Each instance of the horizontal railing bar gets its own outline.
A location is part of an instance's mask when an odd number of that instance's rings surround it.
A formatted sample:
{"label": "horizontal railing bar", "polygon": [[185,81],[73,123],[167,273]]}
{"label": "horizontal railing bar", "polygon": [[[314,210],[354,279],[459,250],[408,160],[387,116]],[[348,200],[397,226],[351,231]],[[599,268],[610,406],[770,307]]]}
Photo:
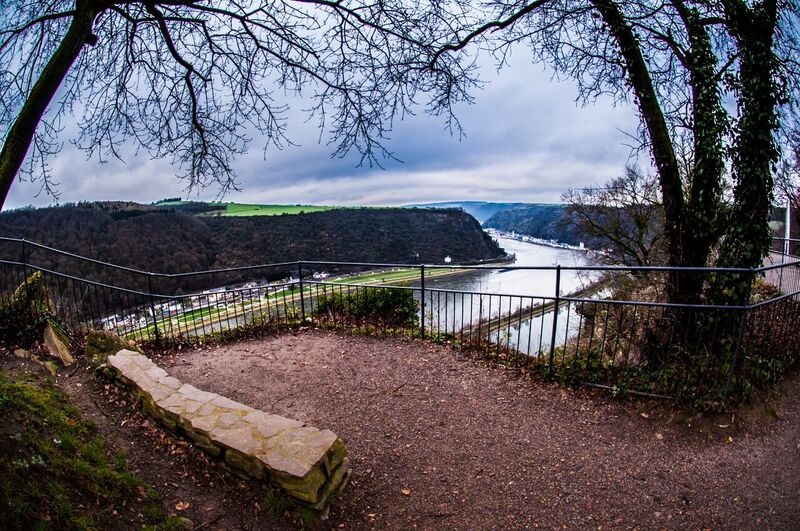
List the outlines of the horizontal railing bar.
{"label": "horizontal railing bar", "polygon": [[[78,277],[46,268],[41,266],[0,259],[0,264],[13,265],[21,267],[27,266],[32,269],[54,275],[58,277],[84,283],[94,286],[120,291],[131,294],[170,300],[182,299],[197,296],[204,296],[216,294],[212,292],[192,292],[185,294],[178,294],[172,295],[153,292],[141,291],[107,284],[100,282]],[[242,291],[251,291],[255,289],[278,289],[293,285],[289,283],[275,284],[268,286],[261,286],[254,288],[233,288],[224,292],[216,292],[219,293],[228,293]]]}
{"label": "horizontal railing bar", "polygon": [[[0,237],[0,240],[21,243],[35,247],[80,260],[127,272],[136,274],[147,275],[148,273],[137,269],[102,261],[48,246],[28,240],[22,239],[4,237]],[[33,265],[29,263],[26,265]]]}
{"label": "horizontal railing bar", "polygon": [[297,267],[298,263],[297,261],[292,261],[288,262],[284,262],[235,267],[222,269],[204,270],[195,272],[173,273],[146,273],[155,277],[166,278],[178,278],[205,275],[229,273],[234,272],[249,271],[259,269],[286,267]]}
{"label": "horizontal railing bar", "polygon": [[24,239],[5,237],[0,237],[2,241],[24,243],[62,255],[100,265],[132,273],[167,278],[175,278],[262,269],[303,265],[321,265],[367,267],[434,268],[442,268],[476,270],[554,270],[560,269],[564,271],[654,272],[668,272],[672,271],[743,274],[757,273],[800,264],[800,259],[785,263],[751,268],[680,267],[667,266],[552,266],[479,265],[444,264],[426,263],[391,263],[301,260],[217,269],[213,269],[194,272],[170,273],[150,272],[106,262],[65,251]]}
{"label": "horizontal railing bar", "polygon": [[418,269],[423,266],[426,267],[452,267],[452,263],[445,266],[431,266],[423,264],[397,263],[363,262],[326,261],[314,260],[301,260],[293,263],[295,264],[299,263],[304,266],[309,265],[328,265],[339,266],[372,267],[385,268],[389,267],[391,268]]}
{"label": "horizontal railing bar", "polygon": [[[562,295],[557,300],[569,302],[588,303],[622,305],[657,307],[667,307],[689,309],[695,308],[736,310],[750,308],[750,306],[732,305],[686,304],[659,302],[628,301],[620,300],[579,298]],[[539,299],[550,302],[556,300],[556,297],[551,295],[520,295],[520,294],[476,292],[454,290],[441,288],[426,288],[425,292],[435,292],[496,297],[505,297]],[[768,302],[776,299],[770,299]]]}
{"label": "horizontal railing bar", "polygon": [[0,259],[0,264],[16,265],[22,267],[26,267],[67,279],[92,285],[97,287],[101,287],[133,294],[147,296],[158,296],[158,295],[122,287],[105,284],[100,282],[73,276],[30,263],[26,264],[10,261]]}
{"label": "horizontal railing bar", "polygon": [[782,295],[754,303],[746,308],[750,309],[754,309],[759,308],[764,306],[768,306],[777,302],[800,295],[800,289],[791,293]]}
{"label": "horizontal railing bar", "polygon": [[[789,294],[748,305],[679,304],[677,303],[578,298],[566,296],[560,296],[559,300],[568,302],[634,306],[691,309],[726,310],[741,310],[755,308],[772,304],[789,297],[796,296],[799,292]],[[207,292],[194,292],[186,294],[174,295],[136,290],[107,284],[70,275],[32,264],[24,264],[19,262],[0,259],[0,264],[20,266],[27,266],[44,272],[75,281],[84,282],[91,285],[138,295],[173,300],[212,294]],[[540,300],[544,303],[556,300],[554,296],[504,293],[464,291],[441,288],[426,288],[424,291],[490,297],[509,297],[535,300]],[[376,288],[403,289],[418,291],[420,287],[365,284],[345,284],[308,280],[304,282],[310,285],[322,285],[336,287],[346,286],[364,288]],[[226,292],[245,291],[256,289],[278,289],[293,285],[292,282],[267,286],[261,286],[254,288],[232,288]]]}

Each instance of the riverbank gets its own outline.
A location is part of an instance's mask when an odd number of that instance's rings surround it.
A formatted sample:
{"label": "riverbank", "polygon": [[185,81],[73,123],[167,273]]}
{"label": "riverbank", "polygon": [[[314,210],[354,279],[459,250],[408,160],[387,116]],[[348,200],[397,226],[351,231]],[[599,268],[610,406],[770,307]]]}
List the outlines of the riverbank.
{"label": "riverbank", "polygon": [[502,238],[510,239],[526,243],[562,249],[566,249],[576,251],[587,252],[591,251],[582,244],[578,246],[562,243],[555,240],[546,240],[523,234],[511,233],[489,228],[484,231],[491,236]]}
{"label": "riverbank", "polygon": [[[318,270],[313,277],[303,277],[302,292],[306,304],[326,289],[354,289],[358,286],[372,287],[409,285],[416,289],[421,287],[423,266],[427,289],[490,293],[512,293],[523,296],[552,296],[555,285],[555,269],[551,263],[582,265],[582,254],[571,250],[535,244],[499,237],[498,243],[508,249],[503,259],[481,262],[479,266],[462,267],[462,264],[450,266],[443,264],[390,268],[330,277]],[[303,309],[298,279],[288,279],[281,284],[261,285],[244,284],[198,295],[209,299],[205,305],[187,304],[186,298],[181,299],[186,308],[158,316],[157,325],[162,334],[193,336],[235,327],[273,314],[279,320]],[[138,327],[117,332],[131,339],[154,338],[155,330],[151,316]],[[575,271],[564,271],[560,277],[562,293],[569,293],[584,286]],[[514,266],[507,265],[513,260]]]}

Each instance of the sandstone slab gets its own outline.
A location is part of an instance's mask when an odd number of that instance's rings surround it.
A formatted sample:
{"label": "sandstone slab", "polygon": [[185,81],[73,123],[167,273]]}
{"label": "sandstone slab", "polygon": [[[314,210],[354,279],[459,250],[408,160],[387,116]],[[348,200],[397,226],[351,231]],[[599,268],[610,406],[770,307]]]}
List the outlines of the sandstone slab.
{"label": "sandstone slab", "polygon": [[221,457],[228,466],[241,475],[274,482],[299,501],[317,509],[322,509],[329,498],[346,485],[350,472],[345,445],[333,432],[305,425],[299,421],[261,411],[219,395],[198,389],[171,376],[141,353],[123,349],[107,358],[108,372],[138,395],[146,410],[170,429],[180,431],[193,440],[196,445],[212,455]]}
{"label": "sandstone slab", "polygon": [[43,337],[45,345],[50,355],[61,360],[64,366],[69,366],[74,363],[74,359],[70,351],[68,337],[51,323],[48,321],[44,329]]}

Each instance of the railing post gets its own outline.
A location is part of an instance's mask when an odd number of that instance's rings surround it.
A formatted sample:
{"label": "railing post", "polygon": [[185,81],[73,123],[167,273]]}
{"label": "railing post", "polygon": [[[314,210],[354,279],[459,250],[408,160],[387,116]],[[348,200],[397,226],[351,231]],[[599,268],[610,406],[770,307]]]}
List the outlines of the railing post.
{"label": "railing post", "polygon": [[559,312],[560,302],[561,266],[560,264],[556,266],[555,297],[554,301],[552,330],[549,356],[548,363],[548,371],[552,374],[554,370],[554,364],[555,348],[557,333],[557,317]]}
{"label": "railing post", "polygon": [[301,321],[305,322],[306,317],[305,310],[305,304],[303,291],[302,270],[302,261],[298,261],[298,280],[300,293],[301,313]]}
{"label": "railing post", "polygon": [[751,276],[748,289],[744,298],[742,305],[741,315],[739,321],[736,341],[730,368],[723,393],[722,400],[722,405],[727,405],[727,401],[732,381],[737,369],[738,361],[740,356],[748,311],[751,292],[755,273],[751,272]]}
{"label": "railing post", "polygon": [[153,273],[148,271],[148,292],[150,301],[150,305],[151,313],[153,320],[155,342],[157,346],[160,346],[160,336],[157,324],[157,319],[154,302],[154,298],[152,284],[152,279]]}
{"label": "railing post", "polygon": [[420,264],[420,270],[421,302],[420,309],[421,307],[420,331],[420,335],[424,340],[425,334],[425,272],[425,268],[424,264]]}
{"label": "railing post", "polygon": [[25,290],[25,294],[26,302],[25,306],[28,319],[32,322],[35,316],[35,311],[33,307],[33,301],[30,292],[30,287],[28,281],[30,275],[28,267],[26,248],[26,239],[21,239],[22,252],[23,274],[23,283]]}

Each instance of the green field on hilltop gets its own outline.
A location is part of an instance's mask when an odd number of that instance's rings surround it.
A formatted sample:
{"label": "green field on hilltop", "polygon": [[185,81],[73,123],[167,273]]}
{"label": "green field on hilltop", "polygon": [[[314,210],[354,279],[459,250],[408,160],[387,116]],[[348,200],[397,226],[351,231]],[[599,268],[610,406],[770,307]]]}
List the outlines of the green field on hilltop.
{"label": "green field on hilltop", "polygon": [[269,205],[234,203],[209,203],[209,205],[226,209],[223,212],[217,211],[210,215],[217,215],[229,217],[256,216],[273,216],[285,214],[294,214],[327,211],[336,208],[329,206],[303,205]]}

